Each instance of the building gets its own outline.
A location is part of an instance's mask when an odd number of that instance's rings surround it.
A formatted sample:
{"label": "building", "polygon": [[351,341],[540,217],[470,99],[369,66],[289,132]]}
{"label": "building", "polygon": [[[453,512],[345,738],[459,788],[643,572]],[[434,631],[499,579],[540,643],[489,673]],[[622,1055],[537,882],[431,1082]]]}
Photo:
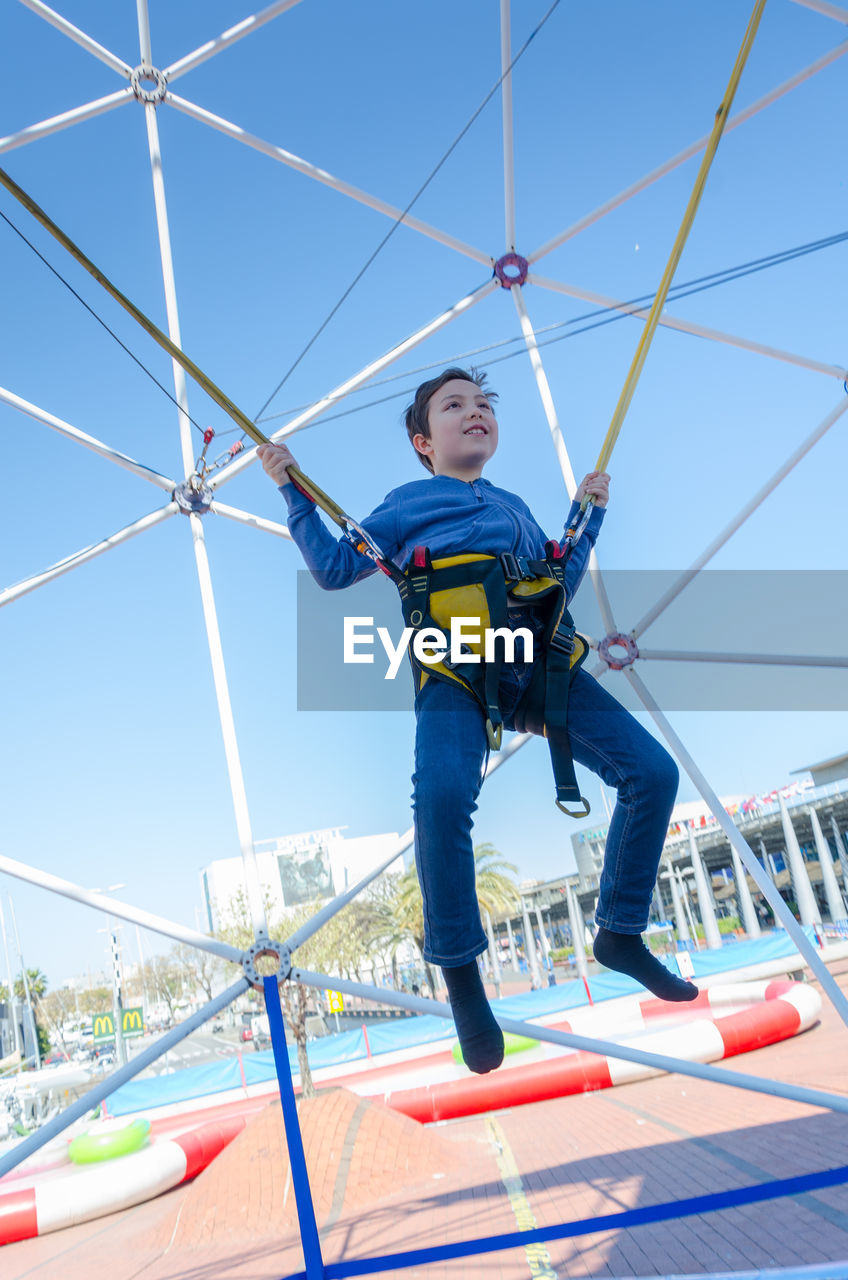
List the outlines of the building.
{"label": "building", "polygon": [[[399,835],[393,832],[354,838],[344,836],[345,827],[335,827],[255,842],[257,864],[264,897],[271,915],[281,914],[285,909],[336,896],[354,885],[383,862],[399,844]],[[235,904],[246,900],[246,881],[241,856],[213,861],[201,871],[201,884],[208,931],[215,932],[228,924]]]}

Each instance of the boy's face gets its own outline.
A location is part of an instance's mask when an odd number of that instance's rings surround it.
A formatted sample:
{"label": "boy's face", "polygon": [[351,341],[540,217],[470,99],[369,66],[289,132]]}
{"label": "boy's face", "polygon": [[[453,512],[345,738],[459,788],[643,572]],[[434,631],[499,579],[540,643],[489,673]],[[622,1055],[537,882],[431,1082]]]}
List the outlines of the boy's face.
{"label": "boy's face", "polygon": [[498,425],[493,411],[484,392],[475,384],[462,379],[455,379],[446,383],[432,396],[428,406],[429,440],[421,434],[414,435],[413,444],[418,451],[429,458],[435,474],[451,476],[467,481],[479,478],[487,461],[493,456],[498,444]]}

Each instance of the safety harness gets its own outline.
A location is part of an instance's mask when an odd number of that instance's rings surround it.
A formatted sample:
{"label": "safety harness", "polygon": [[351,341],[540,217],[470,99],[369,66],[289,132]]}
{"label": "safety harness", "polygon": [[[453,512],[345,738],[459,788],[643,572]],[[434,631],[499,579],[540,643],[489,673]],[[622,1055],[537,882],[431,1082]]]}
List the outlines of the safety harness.
{"label": "safety harness", "polygon": [[[508,614],[511,605],[531,600],[537,616],[545,622],[539,641],[543,655],[535,655],[531,680],[514,713],[514,723],[517,730],[547,737],[555,781],[557,806],[570,817],[584,817],[591,811],[577,784],[567,730],[568,696],[572,679],[588,653],[587,643],[578,634],[566,608],[565,559],[557,542],[547,542],[545,559],[531,559],[504,552],[501,556],[465,554],[432,560],[427,547],[416,547],[406,573],[394,578],[399,590],[405,624],[413,633],[409,649],[417,694],[429,677],[460,685],[476,700],[485,718],[489,746],[496,750],[501,747],[503,720],[498,694],[505,653],[505,633],[511,631]],[[433,628],[445,633],[457,617],[480,625],[478,634],[468,636],[456,660],[422,635],[416,647],[415,636]],[[440,660],[423,662],[416,657],[416,650],[432,657],[443,652]],[[485,637],[487,630],[491,639],[486,653]],[[567,807],[581,803],[582,809]]]}

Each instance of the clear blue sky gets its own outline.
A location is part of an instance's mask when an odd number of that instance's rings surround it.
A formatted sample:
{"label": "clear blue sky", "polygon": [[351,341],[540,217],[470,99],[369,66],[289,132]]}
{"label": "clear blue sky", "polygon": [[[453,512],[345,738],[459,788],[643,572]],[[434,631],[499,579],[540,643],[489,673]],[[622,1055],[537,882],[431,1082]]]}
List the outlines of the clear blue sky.
{"label": "clear blue sky", "polygon": [[[187,520],[179,517],[3,609],[0,625],[3,672],[0,843],[3,853],[92,887],[122,882],[127,900],[194,925],[202,865],[238,851]],[[401,207],[410,199],[501,73],[496,3],[307,0],[175,83],[177,94]],[[391,225],[386,218],[163,105],[158,112],[184,347],[247,412],[254,415]],[[702,6],[562,3],[519,62],[514,75],[517,248],[526,254],[708,131],[742,35],[747,6],[723,0]],[[613,498],[598,550],[604,568],[683,569],[844,394],[837,379],[679,333],[659,331],[612,464]],[[205,524],[255,838],[345,823],[352,836],[407,827],[412,724],[408,714],[296,714],[294,630],[296,550],[274,538],[208,516]],[[677,278],[684,280],[845,230],[844,58],[724,138]],[[3,223],[3,386],[160,471],[179,475],[176,410]],[[6,154],[0,162],[159,325],[165,321],[144,115],[136,102]],[[0,586],[21,580],[160,506],[161,492],[1,405],[4,487],[0,518]],[[488,278],[487,267],[401,227],[272,403],[277,413],[311,402]],[[846,248],[842,245],[676,303],[673,314],[829,363],[848,361],[845,313]],[[841,422],[715,560],[715,568],[777,571],[845,567],[846,422]],[[773,712],[674,712],[672,721],[720,793],[751,793],[787,781],[790,770],[846,749],[846,713],[781,712],[781,680]],[[543,275],[623,299],[656,287],[696,173],[693,159],[541,262]],[[121,88],[120,77],[21,5],[6,5],[0,64],[0,133],[7,134]],[[399,425],[404,396],[310,428],[292,443],[302,467],[351,511],[364,515],[395,485],[423,476]],[[544,359],[577,476],[593,467],[642,326],[627,319],[548,347]],[[524,878],[571,871],[570,824],[554,810],[545,748],[535,743],[495,776],[482,799],[476,833],[517,863]],[[414,214],[496,257],[505,251],[500,97],[495,96],[417,203]],[[552,536],[559,531],[567,503],[526,356],[493,365],[503,440],[488,476],[523,495]],[[52,983],[105,961],[97,914],[0,877],[0,893],[13,892],[27,963],[44,969]],[[771,0],[736,102],[743,107],[838,45],[843,26],[787,0]],[[510,294],[501,290],[396,366],[400,380],[353,397],[350,408],[416,386],[416,368],[519,333]],[[161,68],[249,15],[250,5],[230,0],[180,7],[152,0],[153,61]],[[170,389],[170,362],[4,193],[0,205]],[[57,0],[61,13],[131,65],[139,61],[135,3]],[[223,501],[282,521],[283,502],[256,466],[221,491]],[[527,285],[524,300],[537,327],[568,320],[590,309],[578,301]],[[517,50],[547,10],[545,1],[514,5],[513,44]],[[230,423],[197,389],[189,389],[192,416],[224,433]],[[803,649],[808,638],[787,597],[788,634],[770,647]],[[808,642],[827,652],[845,641],[818,635]],[[735,618],[727,613],[725,647],[734,648]],[[597,815],[603,812],[595,785],[585,780]]]}

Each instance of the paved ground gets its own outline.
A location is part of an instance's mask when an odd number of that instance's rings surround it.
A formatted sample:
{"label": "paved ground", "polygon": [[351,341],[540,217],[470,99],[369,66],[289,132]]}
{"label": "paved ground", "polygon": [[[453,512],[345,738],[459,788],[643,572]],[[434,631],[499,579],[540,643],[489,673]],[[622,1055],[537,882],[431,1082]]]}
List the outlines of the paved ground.
{"label": "paved ground", "polygon": [[[300,1108],[325,1260],[362,1257],[581,1218],[848,1163],[848,1117],[676,1075],[426,1128],[337,1089]],[[270,1280],[302,1269],[279,1103],[272,1104],[196,1182],[127,1212],[49,1236],[4,1247],[0,1261],[3,1280]],[[641,1277],[778,1267],[796,1271],[806,1264],[848,1261],[848,1189],[841,1187],[718,1213],[478,1257],[382,1273],[411,1280],[524,1280],[528,1277]],[[848,1032],[826,1001],[820,1025],[801,1037],[732,1060],[734,1069],[845,1093]],[[842,961],[839,979],[848,991],[848,969]]]}

